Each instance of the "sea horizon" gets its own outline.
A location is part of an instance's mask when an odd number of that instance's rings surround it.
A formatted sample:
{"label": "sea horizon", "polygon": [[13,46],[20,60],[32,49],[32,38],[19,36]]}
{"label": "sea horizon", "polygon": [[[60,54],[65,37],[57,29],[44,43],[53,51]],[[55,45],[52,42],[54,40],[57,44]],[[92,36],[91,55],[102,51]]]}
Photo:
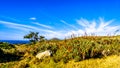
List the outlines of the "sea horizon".
{"label": "sea horizon", "polygon": [[0,42],[6,42],[12,44],[26,44],[30,42],[29,40],[0,40]]}

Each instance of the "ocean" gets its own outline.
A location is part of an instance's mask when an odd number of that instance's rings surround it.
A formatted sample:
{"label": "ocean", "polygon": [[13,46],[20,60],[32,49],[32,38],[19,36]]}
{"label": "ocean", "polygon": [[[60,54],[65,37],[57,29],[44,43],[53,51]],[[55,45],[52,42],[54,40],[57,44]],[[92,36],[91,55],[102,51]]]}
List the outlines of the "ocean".
{"label": "ocean", "polygon": [[6,42],[12,44],[26,44],[31,42],[27,40],[0,40],[0,42]]}

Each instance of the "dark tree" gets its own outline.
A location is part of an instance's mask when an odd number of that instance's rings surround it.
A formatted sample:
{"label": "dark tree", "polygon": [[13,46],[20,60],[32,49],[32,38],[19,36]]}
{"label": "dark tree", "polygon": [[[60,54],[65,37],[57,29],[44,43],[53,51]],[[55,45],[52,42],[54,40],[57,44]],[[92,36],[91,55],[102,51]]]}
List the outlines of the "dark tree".
{"label": "dark tree", "polygon": [[39,39],[38,34],[40,33],[38,32],[31,32],[23,37],[26,39],[29,39],[31,41],[29,42],[36,43]]}
{"label": "dark tree", "polygon": [[39,32],[31,32],[23,37],[26,39],[29,39],[31,43],[35,43],[34,44],[38,41],[44,41],[45,39],[45,37],[43,36],[39,36],[39,34],[38,36]]}
{"label": "dark tree", "polygon": [[40,36],[39,39],[39,41],[44,41],[45,39],[45,37],[44,36]]}

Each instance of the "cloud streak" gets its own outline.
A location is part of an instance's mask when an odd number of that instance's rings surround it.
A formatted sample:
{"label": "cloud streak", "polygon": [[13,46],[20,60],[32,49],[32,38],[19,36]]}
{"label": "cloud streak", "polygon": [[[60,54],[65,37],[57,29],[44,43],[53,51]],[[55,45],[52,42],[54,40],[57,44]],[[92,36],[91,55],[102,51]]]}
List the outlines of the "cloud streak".
{"label": "cloud streak", "polygon": [[[81,36],[85,34],[85,32],[89,35],[96,34],[94,35],[101,36],[107,36],[109,34],[110,35],[114,35],[117,30],[117,33],[115,34],[120,34],[120,30],[119,32],[120,28],[119,24],[118,26],[110,26],[110,24],[114,22],[114,20],[106,21],[103,20],[105,19],[100,18],[98,22],[98,20],[94,20],[90,21],[86,19],[81,18],[81,19],[76,20],[76,24],[77,22],[79,26],[84,28],[82,29],[73,30],[67,31],[63,30],[52,34],[48,34],[45,36],[51,38],[56,37],[64,39],[65,37],[68,38],[72,35],[74,34],[76,36]],[[70,23],[68,26],[71,25]]]}
{"label": "cloud streak", "polygon": [[79,28],[77,28],[73,25],[69,24],[63,20],[60,20],[60,21],[68,26],[72,27],[72,28],[77,30]]}
{"label": "cloud streak", "polygon": [[34,24],[44,27],[49,29],[53,29],[53,27],[47,25],[41,24],[37,22],[33,22]]}
{"label": "cloud streak", "polygon": [[24,30],[34,30],[46,32],[54,33],[54,31],[45,29],[41,29],[30,25],[19,24],[11,22],[4,21],[0,21],[0,24],[3,24],[11,28],[14,28]]}
{"label": "cloud streak", "polygon": [[32,20],[36,20],[38,18],[32,17],[28,19]]}
{"label": "cloud streak", "polygon": [[0,40],[22,40],[24,35],[25,35],[24,32],[19,32],[21,31],[15,32],[10,32],[9,34],[6,32],[1,32],[0,30]]}
{"label": "cloud streak", "polygon": [[[120,29],[120,26],[110,26],[111,23],[115,21],[114,20],[106,21],[108,22],[104,21],[105,20],[101,18],[100,17],[99,22],[92,20],[94,21],[89,21],[85,19],[83,19],[77,20],[77,23],[84,28],[83,32],[84,31],[90,34],[90,33],[94,33],[98,35],[106,35],[110,33],[114,33],[115,31]],[[96,24],[100,23],[99,24],[99,25]]]}
{"label": "cloud streak", "polygon": [[[113,21],[115,20],[105,21],[105,20],[101,18],[98,20],[92,20],[90,21],[86,19],[81,18],[81,19],[76,20],[76,24],[79,24],[76,26],[83,27],[79,29],[72,25],[65,22],[66,21],[61,20],[62,23],[63,21],[63,24],[68,26],[72,28],[72,30],[67,30],[66,30],[61,27],[61,28],[60,30],[56,29],[58,28],[56,27],[55,31],[49,29],[52,29],[53,27],[47,25],[41,24],[37,22],[33,23],[42,27],[49,28],[47,29],[42,29],[39,27],[38,27],[31,25],[20,24],[11,22],[4,21],[0,20],[0,24],[2,24],[10,28],[18,29],[26,32],[31,31],[31,30],[36,32],[40,32],[40,35],[43,35],[48,39],[55,37],[62,39],[66,38],[64,37],[69,37],[74,34],[74,35],[78,36],[78,35],[80,36],[85,34],[85,32],[89,35],[91,35],[93,32],[94,34],[100,36],[98,35],[102,36],[110,34],[112,35],[116,34],[120,34],[120,25],[115,26],[111,26],[111,23],[115,22]],[[23,37],[24,33],[21,34],[23,35],[16,35],[16,37],[19,36],[21,36],[21,38]],[[67,27],[65,28],[67,29]],[[116,32],[118,33],[115,33]]]}

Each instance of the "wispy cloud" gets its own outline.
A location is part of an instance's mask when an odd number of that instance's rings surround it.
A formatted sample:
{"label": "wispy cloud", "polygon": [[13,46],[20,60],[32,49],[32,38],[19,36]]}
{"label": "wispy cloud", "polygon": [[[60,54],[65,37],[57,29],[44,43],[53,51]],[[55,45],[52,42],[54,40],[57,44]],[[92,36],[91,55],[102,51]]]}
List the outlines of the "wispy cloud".
{"label": "wispy cloud", "polygon": [[1,17],[4,19],[5,19],[17,22],[21,22],[21,21],[15,18],[14,18],[7,16],[0,16]]}
{"label": "wispy cloud", "polygon": [[38,18],[34,17],[32,17],[28,19],[32,20],[36,20]]}
{"label": "wispy cloud", "polygon": [[50,29],[54,28],[52,27],[47,25],[41,24],[37,22],[32,22],[35,24],[46,28]]}
{"label": "wispy cloud", "polygon": [[81,18],[80,20],[77,20],[77,23],[84,28],[83,32],[84,31],[90,34],[90,33],[94,33],[98,35],[106,35],[110,33],[112,33],[112,35],[115,31],[120,29],[120,26],[110,26],[111,23],[115,21],[113,20],[107,21],[107,22],[103,20],[105,19],[100,18],[98,22],[94,20],[93,21],[89,21],[85,19]]}
{"label": "wispy cloud", "polygon": [[[62,31],[58,31],[55,33],[50,34],[52,33],[50,33],[46,34],[46,37],[53,38],[51,37],[56,37],[64,39],[65,37],[69,37],[68,38],[72,35],[74,34],[76,36],[80,36],[85,34],[85,32],[89,35],[90,35],[94,33],[96,35],[100,36],[104,36],[110,34],[110,35],[114,35],[117,30],[118,33],[116,34],[120,34],[120,30],[119,32],[120,28],[120,25],[116,26],[112,25],[114,26],[109,25],[112,23],[114,23],[114,20],[106,21],[103,20],[105,19],[100,18],[98,22],[98,20],[94,20],[90,21],[86,19],[81,18],[81,19],[76,20],[76,24],[77,22],[81,28],[81,25],[83,28],[84,29],[80,28],[82,29],[72,30],[66,31],[63,29]],[[69,23],[68,27],[70,25]]]}
{"label": "wispy cloud", "polygon": [[73,25],[69,24],[65,21],[64,20],[60,20],[60,21],[68,26],[72,27],[72,28],[77,30],[79,28],[77,28]]}
{"label": "wispy cloud", "polygon": [[[40,35],[44,35],[45,37],[49,39],[55,37],[63,39],[66,37],[69,37],[73,34],[77,36],[84,35],[85,32],[90,35],[93,33],[95,33],[97,35],[106,35],[110,34],[113,35],[116,33],[114,32],[118,32],[115,34],[120,34],[120,25],[115,26],[110,24],[115,22],[113,21],[115,20],[105,21],[105,20],[101,18],[98,20],[92,20],[90,21],[86,19],[81,18],[81,19],[76,20],[76,24],[79,24],[76,26],[83,27],[79,29],[74,26],[73,26],[70,24],[69,24],[62,20],[60,21],[62,22],[66,25],[71,27],[73,30],[67,30],[66,30],[61,27],[61,28],[60,30],[56,29],[54,31],[49,29],[53,28],[50,26],[38,23],[37,22],[33,24],[35,24],[46,28],[50,28],[48,29],[42,29],[42,28],[31,25],[20,24],[11,22],[4,21],[0,20],[0,24],[6,25],[7,27],[12,28],[23,30],[27,32],[29,31],[27,30],[31,31],[31,30],[36,32],[40,32]],[[22,38],[25,33],[23,33],[20,35],[19,34],[18,32],[18,35],[14,34],[12,35],[16,35],[14,36],[18,37],[16,36],[22,36],[18,38]],[[67,29],[67,27],[65,28]]]}
{"label": "wispy cloud", "polygon": [[[31,26],[32,25],[18,24],[18,23],[13,23],[14,22],[2,21],[0,20],[0,24],[2,24],[10,28],[14,28],[15,30],[17,30],[16,32],[10,32],[11,35],[8,36],[4,36],[7,35],[9,32],[6,32],[4,34],[3,33],[0,33],[2,37],[3,36],[5,39],[23,39],[23,37],[26,33],[28,33],[29,31],[35,31],[35,32],[39,32],[40,33],[40,35],[43,35],[46,36],[46,38],[52,38],[52,37],[55,37],[55,34],[56,36],[60,37],[60,35],[59,34],[57,34],[58,32],[57,31],[53,31],[48,29],[42,29],[34,26]],[[23,34],[18,33],[21,32],[21,31],[24,32]],[[15,36],[12,38],[11,36]],[[20,31],[20,30],[22,30]],[[0,31],[1,32],[1,31]],[[62,35],[61,35],[62,36]],[[19,36],[19,37],[18,37]]]}
{"label": "wispy cloud", "polygon": [[[33,30],[46,32],[54,33],[54,31],[45,29],[41,29],[34,26],[21,24],[10,22],[4,21],[0,21],[0,24],[3,24],[11,28],[13,28],[24,30]],[[11,27],[11,26],[12,26],[13,27]]]}
{"label": "wispy cloud", "polygon": [[[73,34],[77,36],[80,35],[84,35],[85,32],[89,34],[95,33],[97,35],[105,35],[109,34],[114,35],[114,33],[115,31],[120,29],[120,28],[119,24],[118,26],[111,26],[110,24],[114,22],[114,20],[106,21],[103,20],[105,19],[100,18],[98,22],[98,20],[94,20],[90,21],[86,19],[82,19],[84,18],[77,20],[76,19],[76,24],[77,22],[80,26],[81,28],[81,26],[85,29],[79,29],[72,25],[67,23],[66,22],[62,20],[62,22],[68,26],[69,26],[74,30],[70,30],[66,31],[66,30],[61,28],[61,30],[51,31],[53,32],[47,32],[49,31],[45,32],[44,36],[45,34],[47,38],[51,38],[56,37],[64,39],[66,37],[68,37],[72,35]],[[120,33],[120,32],[118,33],[119,35]]]}
{"label": "wispy cloud", "polygon": [[1,21],[0,19],[0,24],[2,24],[8,27],[18,29],[25,31],[26,30],[30,30],[27,28],[23,27],[21,27],[25,25],[14,23],[5,21]]}
{"label": "wispy cloud", "polygon": [[5,32],[1,32],[0,30],[0,40],[22,40],[24,35],[26,34],[23,32],[17,31],[19,32],[9,32],[11,33]]}

